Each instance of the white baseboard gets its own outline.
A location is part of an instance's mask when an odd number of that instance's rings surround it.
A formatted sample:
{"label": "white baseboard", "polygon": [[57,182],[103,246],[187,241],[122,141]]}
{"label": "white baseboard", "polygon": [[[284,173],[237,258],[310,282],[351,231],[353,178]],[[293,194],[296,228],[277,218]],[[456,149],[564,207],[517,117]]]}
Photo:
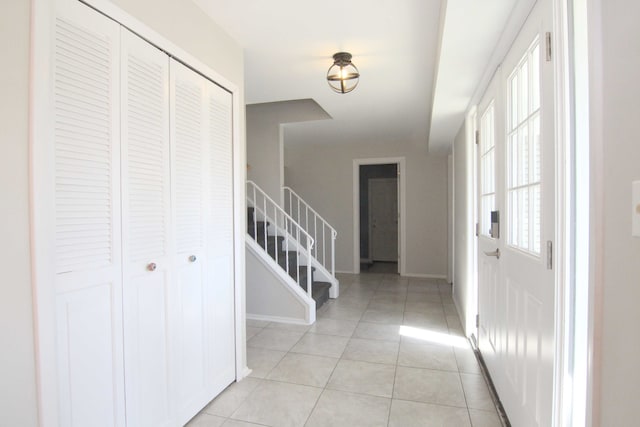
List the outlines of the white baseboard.
{"label": "white baseboard", "polygon": [[310,324],[306,322],[302,319],[282,317],[278,316],[263,315],[247,313],[246,318],[253,320],[274,322],[281,323],[285,323],[303,325],[307,325]]}
{"label": "white baseboard", "polygon": [[446,280],[448,276],[444,275],[430,274],[410,273],[406,273],[402,276],[405,277],[423,278],[436,279],[441,279]]}
{"label": "white baseboard", "polygon": [[252,370],[247,366],[245,366],[241,371],[236,379],[237,381],[241,381],[243,379],[247,377],[251,374]]}
{"label": "white baseboard", "polygon": [[[410,273],[406,273],[400,276],[403,277],[408,277],[419,278],[440,279],[447,280],[447,275],[432,274]],[[336,271],[337,274],[358,274],[353,271]]]}

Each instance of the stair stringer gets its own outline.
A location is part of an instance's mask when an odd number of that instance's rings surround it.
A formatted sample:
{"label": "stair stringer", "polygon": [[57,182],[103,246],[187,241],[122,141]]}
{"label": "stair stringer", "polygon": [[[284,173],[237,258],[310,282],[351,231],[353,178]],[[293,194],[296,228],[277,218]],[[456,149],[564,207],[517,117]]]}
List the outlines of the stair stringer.
{"label": "stair stringer", "polygon": [[[251,319],[303,324],[309,325],[314,323],[316,318],[316,303],[256,241],[250,236],[246,234],[247,264],[246,292],[247,300],[247,318]],[[292,301],[296,306],[291,306]]]}

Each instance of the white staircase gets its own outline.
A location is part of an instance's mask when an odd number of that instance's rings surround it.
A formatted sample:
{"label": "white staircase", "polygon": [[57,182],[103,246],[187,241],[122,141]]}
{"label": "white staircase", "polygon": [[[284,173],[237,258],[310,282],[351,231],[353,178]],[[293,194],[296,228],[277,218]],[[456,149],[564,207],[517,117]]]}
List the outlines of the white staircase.
{"label": "white staircase", "polygon": [[247,318],[309,324],[315,322],[315,311],[330,297],[335,298],[338,294],[338,282],[335,278],[316,257],[315,239],[259,187],[253,181],[247,181],[247,205],[248,225],[246,242],[247,252]]}

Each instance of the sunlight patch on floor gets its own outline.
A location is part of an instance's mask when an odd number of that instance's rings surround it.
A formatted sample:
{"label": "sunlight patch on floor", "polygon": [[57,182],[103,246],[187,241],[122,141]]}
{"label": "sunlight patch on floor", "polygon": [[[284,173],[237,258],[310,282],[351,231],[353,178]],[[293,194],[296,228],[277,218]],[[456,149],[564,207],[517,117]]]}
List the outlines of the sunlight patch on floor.
{"label": "sunlight patch on floor", "polygon": [[426,329],[407,326],[401,326],[399,331],[400,335],[425,341],[436,344],[447,345],[462,348],[469,348],[469,344],[466,338],[445,333],[436,332]]}

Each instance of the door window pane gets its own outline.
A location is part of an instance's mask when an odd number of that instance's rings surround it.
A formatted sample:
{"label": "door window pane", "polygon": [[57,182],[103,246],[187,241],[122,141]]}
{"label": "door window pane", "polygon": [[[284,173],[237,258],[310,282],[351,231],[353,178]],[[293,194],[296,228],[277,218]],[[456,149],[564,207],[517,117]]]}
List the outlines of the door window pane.
{"label": "door window pane", "polygon": [[480,122],[480,170],[481,181],[480,185],[481,191],[480,233],[485,236],[489,236],[490,224],[491,220],[490,215],[492,211],[496,209],[495,192],[496,192],[495,177],[495,120],[494,105],[493,100],[482,115]]}
{"label": "door window pane", "polygon": [[538,38],[532,43],[510,75],[507,85],[509,103],[507,116],[510,121],[508,133],[507,160],[507,194],[508,202],[507,225],[509,245],[536,255],[540,255],[541,225],[541,171],[542,163],[540,133],[541,129],[540,118],[540,51]]}

